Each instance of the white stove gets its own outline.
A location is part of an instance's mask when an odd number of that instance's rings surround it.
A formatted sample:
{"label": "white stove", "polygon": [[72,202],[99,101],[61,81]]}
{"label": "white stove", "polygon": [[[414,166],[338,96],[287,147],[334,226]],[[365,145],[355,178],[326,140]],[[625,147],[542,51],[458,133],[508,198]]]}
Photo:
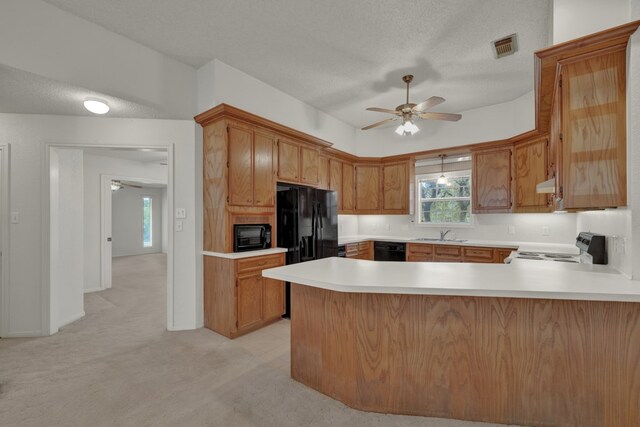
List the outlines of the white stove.
{"label": "white stove", "polygon": [[607,257],[605,245],[606,241],[605,236],[587,232],[581,232],[576,239],[576,245],[581,252],[578,254],[568,254],[540,252],[526,251],[514,251],[505,259],[505,263],[510,263],[515,259],[519,259],[535,261],[548,261],[570,263],[599,264],[607,264]]}
{"label": "white stove", "polygon": [[518,251],[512,253],[506,260],[505,258],[505,263],[510,263],[514,259],[521,259],[541,261],[551,261],[556,262],[575,263],[579,263],[583,262],[580,255],[540,252]]}

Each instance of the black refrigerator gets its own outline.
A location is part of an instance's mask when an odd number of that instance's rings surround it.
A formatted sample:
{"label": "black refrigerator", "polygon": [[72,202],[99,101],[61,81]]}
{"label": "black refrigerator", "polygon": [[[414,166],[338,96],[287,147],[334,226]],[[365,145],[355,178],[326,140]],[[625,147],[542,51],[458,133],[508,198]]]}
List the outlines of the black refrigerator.
{"label": "black refrigerator", "polygon": [[[329,257],[338,257],[337,192],[297,186],[278,185],[277,200],[277,246],[287,248],[286,259],[286,264],[291,264]],[[286,283],[286,310],[283,317],[290,317],[290,284]]]}

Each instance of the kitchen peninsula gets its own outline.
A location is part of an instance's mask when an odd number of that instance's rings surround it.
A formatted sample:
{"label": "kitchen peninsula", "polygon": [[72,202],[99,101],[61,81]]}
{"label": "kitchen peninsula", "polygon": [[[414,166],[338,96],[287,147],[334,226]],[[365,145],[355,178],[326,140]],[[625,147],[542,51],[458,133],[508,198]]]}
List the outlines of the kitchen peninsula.
{"label": "kitchen peninsula", "polygon": [[291,349],[291,377],[356,409],[375,412],[430,416],[523,425],[567,426],[628,426],[640,424],[640,304],[640,287],[606,267],[552,263],[529,263],[516,260],[511,264],[400,263],[331,258],[262,271],[265,277],[292,282]]}

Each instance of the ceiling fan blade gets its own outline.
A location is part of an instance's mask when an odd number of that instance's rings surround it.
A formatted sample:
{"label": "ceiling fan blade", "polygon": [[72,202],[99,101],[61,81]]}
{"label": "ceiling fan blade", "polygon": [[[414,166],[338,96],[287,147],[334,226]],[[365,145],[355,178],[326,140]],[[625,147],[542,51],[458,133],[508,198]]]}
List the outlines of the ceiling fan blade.
{"label": "ceiling fan blade", "polygon": [[445,100],[444,98],[436,96],[433,96],[423,102],[420,103],[413,107],[413,111],[420,112],[425,111],[444,102]]}
{"label": "ceiling fan blade", "polygon": [[362,130],[366,130],[377,127],[388,122],[397,120],[397,118],[395,117],[391,117],[375,123],[368,126],[362,128]]}
{"label": "ceiling fan blade", "polygon": [[461,119],[462,115],[460,114],[445,113],[429,112],[422,113],[417,113],[417,116],[423,119],[439,120],[452,121],[457,121]]}
{"label": "ceiling fan blade", "polygon": [[365,110],[372,111],[380,112],[398,115],[400,115],[403,113],[402,112],[395,110],[386,109],[382,108],[374,107],[370,107]]}

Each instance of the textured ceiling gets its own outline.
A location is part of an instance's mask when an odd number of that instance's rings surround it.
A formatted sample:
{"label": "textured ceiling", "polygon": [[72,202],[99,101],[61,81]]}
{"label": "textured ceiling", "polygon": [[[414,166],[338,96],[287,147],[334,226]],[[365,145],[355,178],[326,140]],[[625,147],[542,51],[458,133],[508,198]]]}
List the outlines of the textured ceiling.
{"label": "textured ceiling", "polygon": [[111,108],[108,117],[128,117],[161,119],[166,118],[172,118],[169,114],[126,100],[64,83],[0,64],[0,113],[49,114],[56,115],[97,116],[85,109],[82,102],[88,98],[98,98],[107,102]]}
{"label": "textured ceiling", "polygon": [[[457,112],[511,100],[533,89],[533,51],[549,44],[551,23],[551,0],[375,0],[324,1],[312,0],[110,0],[45,0],[49,3],[197,68],[216,58],[284,91],[305,102],[358,127],[383,118],[382,114],[363,111],[366,106],[394,107],[404,101],[402,75],[410,72],[416,76],[412,98],[416,103],[432,95],[444,96],[448,101],[435,110]],[[493,58],[490,41],[517,32],[520,52],[497,61]]]}

